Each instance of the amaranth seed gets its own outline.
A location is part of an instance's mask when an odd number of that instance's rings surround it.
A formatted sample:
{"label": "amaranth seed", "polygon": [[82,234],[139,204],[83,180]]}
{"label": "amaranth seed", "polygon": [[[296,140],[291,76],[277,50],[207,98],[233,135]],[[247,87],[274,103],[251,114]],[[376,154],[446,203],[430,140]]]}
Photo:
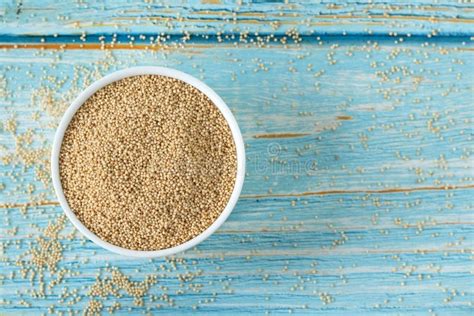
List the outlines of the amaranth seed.
{"label": "amaranth seed", "polygon": [[236,172],[236,149],[229,126],[220,111],[207,96],[192,86],[176,79],[155,75],[140,75],[119,80],[100,89],[83,104],[74,115],[65,133],[60,153],[60,176],[65,196],[72,211],[93,233],[112,244],[129,249],[140,250],[158,250],[179,245],[199,235],[213,223],[225,208],[234,187]]}

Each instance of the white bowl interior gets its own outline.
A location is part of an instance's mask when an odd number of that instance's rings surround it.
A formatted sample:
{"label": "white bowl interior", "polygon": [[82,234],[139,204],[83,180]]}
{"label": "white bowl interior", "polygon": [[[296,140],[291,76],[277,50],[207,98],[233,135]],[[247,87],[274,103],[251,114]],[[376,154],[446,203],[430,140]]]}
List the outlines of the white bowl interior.
{"label": "white bowl interior", "polygon": [[[243,185],[245,174],[245,151],[243,139],[237,123],[232,113],[223,100],[209,87],[199,80],[185,73],[170,68],[150,66],[136,67],[129,68],[112,73],[95,82],[82,92],[73,102],[66,111],[60,122],[55,135],[52,149],[51,162],[51,170],[53,185],[58,199],[62,208],[67,216],[77,229],[88,238],[98,245],[108,250],[121,255],[136,257],[159,257],[171,255],[181,252],[195,246],[207,238],[222,225],[230,214],[236,204]],[[195,87],[208,96],[211,101],[216,105],[223,115],[227,122],[231,130],[236,148],[237,156],[237,173],[234,188],[230,198],[225,208],[215,222],[199,235],[192,239],[184,243],[174,247],[155,251],[142,251],[123,248],[109,243],[101,239],[87,228],[76,216],[69,206],[64,194],[60,180],[59,169],[59,155],[64,134],[73,116],[80,106],[99,89],[115,81],[128,77],[147,74],[167,76],[181,80]]]}

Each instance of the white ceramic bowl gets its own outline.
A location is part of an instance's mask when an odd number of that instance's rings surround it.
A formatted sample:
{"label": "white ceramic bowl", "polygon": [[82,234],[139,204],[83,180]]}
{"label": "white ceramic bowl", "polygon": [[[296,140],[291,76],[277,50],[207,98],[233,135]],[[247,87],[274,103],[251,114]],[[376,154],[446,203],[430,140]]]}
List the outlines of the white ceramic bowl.
{"label": "white ceramic bowl", "polygon": [[[62,118],[55,134],[51,157],[51,170],[53,185],[58,199],[62,208],[67,216],[77,229],[88,238],[98,245],[115,253],[127,256],[151,258],[172,255],[195,246],[206,239],[222,225],[228,217],[233,209],[239,197],[244,180],[245,172],[245,152],[243,139],[237,123],[232,113],[223,100],[209,87],[199,80],[185,73],[173,69],[161,67],[146,66],[144,67],[135,67],[129,68],[112,73],[95,82],[82,92],[73,102],[69,107]],[[76,216],[69,206],[64,194],[60,180],[59,167],[59,158],[60,150],[64,134],[73,116],[80,106],[99,89],[115,81],[128,77],[147,74],[162,75],[181,80],[195,87],[208,96],[211,101],[217,106],[225,118],[231,130],[235,144],[237,153],[237,173],[234,188],[230,198],[225,208],[215,222],[202,233],[194,238],[184,243],[174,247],[155,251],[144,251],[132,250],[116,246],[105,241],[100,238],[88,229]]]}

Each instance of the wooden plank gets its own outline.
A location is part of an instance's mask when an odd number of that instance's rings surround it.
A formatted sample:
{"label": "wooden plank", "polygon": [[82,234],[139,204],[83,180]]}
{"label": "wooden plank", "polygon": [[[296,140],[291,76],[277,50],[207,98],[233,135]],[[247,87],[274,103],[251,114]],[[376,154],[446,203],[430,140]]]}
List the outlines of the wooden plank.
{"label": "wooden plank", "polygon": [[474,30],[473,25],[474,8],[469,2],[437,1],[420,0],[406,2],[378,1],[322,1],[316,2],[286,1],[243,1],[240,5],[232,1],[218,1],[211,3],[196,1],[175,2],[166,5],[152,1],[137,3],[124,0],[98,3],[89,3],[46,0],[21,2],[4,0],[1,14],[3,22],[2,28],[8,30],[8,34],[43,36],[57,34],[106,34],[117,33],[158,34],[162,33],[181,34],[185,31],[192,34],[209,34],[214,35],[218,32],[226,34],[255,33],[277,33],[282,34],[296,27],[302,34],[386,34],[437,35],[460,35],[471,36]]}
{"label": "wooden plank", "polygon": [[[243,195],[294,194],[355,191],[362,192],[388,191],[393,190],[404,191],[471,186],[473,173],[469,153],[472,149],[472,123],[471,98],[473,77],[472,66],[466,63],[471,53],[461,42],[426,46],[423,41],[415,39],[398,44],[387,40],[367,45],[365,41],[326,42],[322,45],[306,44],[299,49],[214,48],[195,44],[182,50],[166,53],[136,52],[124,50],[115,51],[111,54],[97,50],[84,55],[81,51],[66,51],[56,63],[57,52],[45,50],[40,58],[35,51],[13,49],[0,55],[10,84],[14,81],[22,86],[5,105],[6,117],[11,109],[17,114],[18,131],[23,132],[30,128],[40,131],[40,137],[51,140],[58,117],[52,119],[46,114],[37,123],[31,120],[31,113],[42,105],[30,103],[31,91],[41,91],[40,86],[51,79],[42,74],[47,64],[54,63],[57,78],[72,78],[75,72],[81,71],[89,82],[95,74],[93,65],[115,60],[131,60],[127,64],[158,64],[177,68],[202,78],[221,95],[235,112],[247,143],[248,173]],[[62,112],[83,85],[78,83],[72,87],[67,80],[63,88],[52,92],[52,98],[58,102],[58,114]],[[15,148],[15,138],[4,135],[4,146]],[[12,193],[5,202],[25,203]],[[106,71],[122,68],[123,64],[118,63]],[[297,133],[302,137],[287,137],[286,133]],[[21,63],[10,57],[12,53],[21,58]],[[395,54],[396,58],[387,65],[386,60]],[[32,76],[41,80],[33,80],[25,75],[28,71]],[[15,186],[6,182],[7,191]],[[333,54],[336,63],[326,57]],[[340,120],[340,116],[352,118]]]}

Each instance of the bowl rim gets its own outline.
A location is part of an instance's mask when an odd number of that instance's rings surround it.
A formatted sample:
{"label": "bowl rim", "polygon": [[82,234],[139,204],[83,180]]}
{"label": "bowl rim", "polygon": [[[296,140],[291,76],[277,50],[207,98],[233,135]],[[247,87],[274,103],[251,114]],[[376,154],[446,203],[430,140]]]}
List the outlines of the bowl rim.
{"label": "bowl rim", "polygon": [[[114,253],[130,257],[152,258],[173,255],[193,247],[205,240],[221,226],[229,216],[236,204],[241,192],[245,176],[245,150],[243,138],[236,120],[231,111],[221,97],[203,82],[188,74],[171,68],[154,66],[140,66],[127,68],[111,73],[94,82],[79,94],[66,110],[56,130],[51,153],[51,176],[55,192],[63,211],[76,228],[85,236],[97,245]],[[223,115],[230,128],[236,148],[237,160],[237,170],[234,188],[226,206],[217,219],[202,233],[185,243],[166,249],[151,251],[144,251],[128,249],[114,245],[102,239],[88,229],[76,216],[69,206],[61,185],[59,170],[59,156],[64,134],[72,118],[76,112],[96,91],[113,82],[129,77],[139,75],[160,75],[178,79],[193,86],[205,94],[217,107]]]}

